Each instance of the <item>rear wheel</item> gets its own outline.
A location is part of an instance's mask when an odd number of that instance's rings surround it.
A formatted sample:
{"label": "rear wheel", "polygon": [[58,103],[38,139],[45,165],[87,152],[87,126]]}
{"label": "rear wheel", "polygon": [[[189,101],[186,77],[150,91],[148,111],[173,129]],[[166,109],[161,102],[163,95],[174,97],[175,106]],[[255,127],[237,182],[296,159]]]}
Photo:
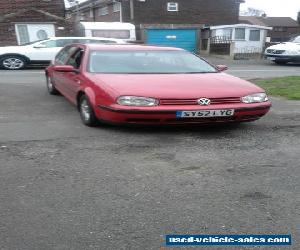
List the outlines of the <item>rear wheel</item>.
{"label": "rear wheel", "polygon": [[84,95],[80,97],[79,104],[79,110],[81,119],[83,123],[87,126],[94,127],[98,125],[98,121],[96,117],[93,109],[87,96]]}
{"label": "rear wheel", "polygon": [[27,62],[25,58],[21,56],[5,56],[0,59],[0,64],[1,68],[3,68],[9,70],[19,70],[25,68],[27,64]]}
{"label": "rear wheel", "polygon": [[47,75],[46,78],[46,83],[47,89],[49,94],[54,95],[58,95],[59,93],[60,92],[56,89],[50,76]]}

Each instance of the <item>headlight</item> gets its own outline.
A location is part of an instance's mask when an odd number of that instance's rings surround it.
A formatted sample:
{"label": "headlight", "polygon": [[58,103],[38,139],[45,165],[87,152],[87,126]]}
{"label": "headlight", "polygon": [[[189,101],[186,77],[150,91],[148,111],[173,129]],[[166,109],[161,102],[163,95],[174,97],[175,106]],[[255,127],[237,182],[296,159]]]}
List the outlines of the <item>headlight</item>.
{"label": "headlight", "polygon": [[117,99],[117,103],[121,105],[128,106],[154,106],[158,105],[158,100],[157,100],[153,98],[146,97],[130,96],[122,96]]}
{"label": "headlight", "polygon": [[284,52],[284,54],[289,55],[300,55],[300,50],[288,50]]}
{"label": "headlight", "polygon": [[254,94],[253,94],[242,97],[242,102],[247,103],[257,103],[264,102],[268,101],[268,97],[267,97],[266,93],[256,93]]}

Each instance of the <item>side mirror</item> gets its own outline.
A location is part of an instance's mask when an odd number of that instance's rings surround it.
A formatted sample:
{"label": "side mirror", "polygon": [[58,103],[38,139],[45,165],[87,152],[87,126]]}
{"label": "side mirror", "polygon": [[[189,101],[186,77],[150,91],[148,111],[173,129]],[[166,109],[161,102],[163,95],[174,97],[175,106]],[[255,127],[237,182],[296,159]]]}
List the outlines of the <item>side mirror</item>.
{"label": "side mirror", "polygon": [[216,70],[217,68],[218,72],[222,72],[228,70],[228,67],[225,65],[216,65]]}
{"label": "side mirror", "polygon": [[37,44],[32,47],[36,48],[46,48],[46,45],[42,44]]}
{"label": "side mirror", "polygon": [[53,70],[59,72],[66,72],[64,73],[70,72],[79,73],[79,71],[72,66],[68,65],[55,65],[54,67],[53,65]]}

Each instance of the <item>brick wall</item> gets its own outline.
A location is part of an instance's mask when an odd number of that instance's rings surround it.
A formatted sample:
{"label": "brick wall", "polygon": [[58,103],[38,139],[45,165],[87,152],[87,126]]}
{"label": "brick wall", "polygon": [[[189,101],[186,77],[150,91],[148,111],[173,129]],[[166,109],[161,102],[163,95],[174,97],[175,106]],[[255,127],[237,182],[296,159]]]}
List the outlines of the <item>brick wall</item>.
{"label": "brick wall", "polygon": [[[134,0],[134,20],[131,20],[130,15],[130,0],[122,0],[123,20],[125,22],[130,22],[137,25],[144,24],[203,24],[212,25],[233,24],[238,23],[239,15],[239,0],[174,0],[179,3],[179,12],[171,12],[167,11],[167,3],[173,1],[169,0],[147,0],[144,2]],[[98,16],[98,8],[105,6],[105,3],[101,3],[102,6],[92,7],[96,9],[95,21],[119,21],[119,12],[113,12],[112,7],[111,0],[107,0],[107,5],[109,9],[109,15]],[[80,7],[86,7],[80,12],[83,17],[85,21],[93,21],[89,16],[89,6],[93,3],[89,0],[86,4],[82,4]]]}
{"label": "brick wall", "polygon": [[[17,41],[15,29],[15,23],[21,22],[28,23],[34,22],[39,23],[54,23],[56,30],[56,36],[67,36],[72,33],[73,25],[69,22],[64,19],[65,14],[64,7],[64,0],[53,0],[49,1],[41,0],[9,0],[5,1],[5,2],[1,0],[0,5],[0,46],[9,45],[16,45]],[[33,10],[33,8],[43,11],[56,16],[50,16]],[[64,30],[58,29],[58,27],[64,27]],[[1,20],[4,16],[5,18]]]}
{"label": "brick wall", "polygon": [[271,37],[271,41],[274,42],[283,42],[287,41],[291,38],[296,36],[300,34],[300,26],[298,27],[278,27],[282,29],[281,31],[276,30],[275,26],[274,28],[273,26],[273,30],[268,31],[268,36]]}
{"label": "brick wall", "polygon": [[[231,24],[238,23],[239,13],[239,6],[238,1],[234,0],[177,0],[173,2],[178,2],[179,6],[179,12],[167,12],[167,4],[171,0],[148,0],[144,2],[134,2],[134,23],[139,24],[143,23],[150,24],[190,24],[199,24],[199,23],[211,25]],[[131,22],[130,17],[129,1],[125,1],[123,4],[124,12],[123,10],[124,21]]]}
{"label": "brick wall", "polygon": [[1,0],[0,3],[0,16],[4,14],[12,13],[19,10],[23,9],[32,8],[32,7],[43,10],[52,14],[62,17],[64,17],[64,1],[62,0],[10,0]]}
{"label": "brick wall", "polygon": [[[101,15],[100,16],[99,11],[101,7],[97,7],[90,9],[87,9],[83,11],[80,13],[81,17],[81,20],[87,22],[95,22],[93,21],[102,22],[119,22],[120,20],[120,12],[114,12],[113,9],[112,5],[108,5],[108,14],[106,15]],[[91,16],[91,9],[93,13]]]}

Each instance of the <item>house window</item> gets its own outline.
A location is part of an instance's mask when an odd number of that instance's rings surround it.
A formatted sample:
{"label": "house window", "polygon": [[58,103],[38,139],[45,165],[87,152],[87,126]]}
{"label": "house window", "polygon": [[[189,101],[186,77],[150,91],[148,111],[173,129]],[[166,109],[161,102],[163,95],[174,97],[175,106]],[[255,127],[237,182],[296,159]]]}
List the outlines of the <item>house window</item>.
{"label": "house window", "polygon": [[223,36],[228,38],[231,39],[232,39],[232,29],[224,29],[223,32]]}
{"label": "house window", "polygon": [[103,7],[99,9],[99,16],[108,15],[109,14],[108,7]]}
{"label": "house window", "polygon": [[113,4],[113,12],[119,12],[121,8],[121,3],[119,2],[117,2]]}
{"label": "house window", "polygon": [[30,42],[30,40],[28,28],[26,24],[19,24],[15,27],[17,27],[17,35],[19,39],[19,43],[20,45],[25,44]]}
{"label": "house window", "polygon": [[174,2],[168,2],[167,5],[167,10],[170,12],[174,12],[178,11],[178,3]]}
{"label": "house window", "polygon": [[245,40],[245,28],[236,28],[235,31],[235,40]]}
{"label": "house window", "polygon": [[272,29],[276,32],[286,32],[287,31],[287,27],[275,27]]}
{"label": "house window", "polygon": [[260,41],[260,30],[250,30],[249,41]]}

